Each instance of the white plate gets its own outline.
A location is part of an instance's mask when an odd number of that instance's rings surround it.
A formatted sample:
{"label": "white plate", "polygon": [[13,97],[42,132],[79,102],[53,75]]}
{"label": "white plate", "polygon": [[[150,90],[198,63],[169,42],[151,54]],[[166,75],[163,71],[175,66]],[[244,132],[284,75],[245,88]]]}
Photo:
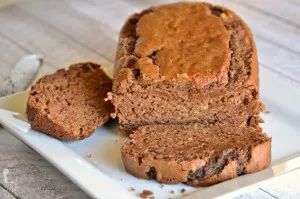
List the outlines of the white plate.
{"label": "white plate", "polygon": [[[265,120],[264,129],[272,138],[273,151],[272,166],[266,170],[253,174],[243,176],[217,185],[204,188],[193,188],[182,184],[176,185],[166,185],[162,186],[154,181],[138,179],[130,175],[125,172],[121,161],[119,148],[120,144],[124,138],[116,133],[116,123],[111,123],[99,129],[89,138],[82,141],[70,142],[62,142],[30,129],[30,125],[26,122],[25,111],[25,106],[28,93],[24,92],[6,97],[0,99],[0,122],[17,137],[30,146],[55,166],[91,196],[95,198],[137,198],[139,193],[144,189],[151,190],[154,194],[155,198],[170,198],[182,196],[188,198],[205,198],[221,196],[225,196],[229,193],[254,184],[300,167],[300,158],[296,155],[300,153],[300,108],[297,106],[300,101],[300,88],[290,82],[263,68],[261,70],[261,89],[262,101],[266,104],[267,110],[271,112],[263,116]],[[179,191],[183,188],[187,191],[183,194]],[[136,191],[128,191],[131,186]],[[172,189],[174,193],[169,193]]]}

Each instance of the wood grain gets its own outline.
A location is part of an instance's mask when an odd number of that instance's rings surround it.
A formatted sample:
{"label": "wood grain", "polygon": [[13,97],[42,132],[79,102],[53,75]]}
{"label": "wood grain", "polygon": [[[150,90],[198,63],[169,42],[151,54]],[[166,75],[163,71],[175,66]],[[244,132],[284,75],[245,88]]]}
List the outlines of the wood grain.
{"label": "wood grain", "polygon": [[1,26],[0,33],[1,33],[11,40],[19,43],[19,45],[29,50],[34,53],[39,54],[44,57],[45,61],[49,63],[54,66],[60,67],[72,64],[73,63],[85,61],[93,61],[98,63],[102,63],[107,68],[111,68],[112,64],[109,60],[105,59],[95,52],[82,46],[71,38],[48,25],[43,23],[35,18],[27,14],[27,13],[16,6],[12,6],[0,12],[0,22]]}
{"label": "wood grain", "polygon": [[17,6],[28,13],[27,14],[32,16],[38,20],[42,23],[46,24],[54,29],[70,38],[81,46],[97,53],[108,60],[112,62],[114,58],[117,42],[118,36],[118,32],[113,30],[106,25],[87,16],[71,8],[69,4],[64,1],[63,0],[59,6],[53,1],[40,1],[38,0],[20,4]]}
{"label": "wood grain", "polygon": [[[225,5],[234,10],[245,20],[250,27],[255,36],[256,36],[267,41],[272,41],[272,42],[280,45],[285,48],[295,52],[300,53],[300,45],[297,44],[300,42],[299,32],[300,33],[299,28],[294,26],[290,24],[285,23],[284,21],[280,21],[257,10],[254,10],[246,6],[233,1],[228,1]],[[299,20],[298,18],[294,20]]]}
{"label": "wood grain", "polygon": [[299,6],[291,6],[291,5],[288,1],[276,0],[262,0],[264,1],[258,0],[253,0],[249,1],[245,0],[233,0],[236,2],[242,5],[250,8],[257,11],[270,16],[275,19],[297,27],[300,27],[300,20],[296,20],[300,18]]}
{"label": "wood grain", "polygon": [[0,186],[0,198],[9,199],[15,199],[15,197],[5,189],[6,188],[1,187],[1,183]]}
{"label": "wood grain", "polygon": [[[28,53],[29,52],[21,48],[14,43],[11,42],[5,38],[0,34],[0,51],[1,49],[0,57],[1,62],[0,67],[0,77],[2,80],[5,76],[6,73],[7,75],[10,71],[13,65],[17,63],[19,59],[21,59],[24,55]],[[5,49],[3,49],[1,48],[5,47]]]}
{"label": "wood grain", "polygon": [[[0,149],[1,153],[0,160],[0,169],[1,173],[0,178],[0,183],[8,189],[12,191],[17,196],[21,198],[84,198],[88,198],[85,194],[58,171],[55,169],[45,160],[33,150],[14,138],[12,135],[8,134],[5,130],[1,129],[0,132]],[[73,190],[71,191],[65,191],[67,190]]]}

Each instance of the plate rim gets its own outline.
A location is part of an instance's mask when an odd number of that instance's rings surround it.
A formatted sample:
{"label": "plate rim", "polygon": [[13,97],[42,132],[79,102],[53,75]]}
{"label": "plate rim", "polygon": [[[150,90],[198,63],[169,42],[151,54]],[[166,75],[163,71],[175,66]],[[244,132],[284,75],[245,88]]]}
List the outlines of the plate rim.
{"label": "plate rim", "polygon": [[[39,137],[43,137],[58,145],[66,151],[73,157],[69,159],[77,159],[85,167],[91,169],[94,174],[95,171],[97,175],[93,174],[98,179],[104,179],[112,185],[119,188],[117,193],[106,191],[110,189],[105,189],[103,193],[101,185],[97,185],[97,189],[93,188],[90,183],[82,182],[82,179],[78,179],[78,176],[74,177],[70,171],[60,162],[51,155],[47,154],[44,149],[31,142],[25,135],[24,132],[16,128],[16,124],[11,124],[11,122],[0,117],[0,121],[3,126],[7,130],[18,139],[27,145],[31,147],[44,158],[48,161],[73,182],[89,195],[94,198],[104,197],[105,198],[113,198],[121,194],[123,198],[138,198],[138,197],[128,193],[126,189],[113,180],[108,177],[90,162],[66,146],[61,141],[30,129],[30,131],[37,133]],[[270,167],[258,172],[241,176],[228,181],[211,186],[207,189],[195,191],[185,196],[183,194],[182,198],[192,199],[201,196],[202,198],[223,197],[229,194],[242,191],[248,187],[265,181],[277,176],[291,171],[300,167],[300,152],[299,152],[289,157],[286,157],[271,163]],[[9,112],[12,116],[14,112],[17,114],[19,113],[6,110],[3,104],[11,98],[16,98],[21,95],[27,95],[29,91],[24,91],[0,98],[0,116],[2,111]],[[29,123],[22,121],[28,125]],[[89,172],[86,169],[85,172]],[[105,192],[108,193],[106,196]]]}

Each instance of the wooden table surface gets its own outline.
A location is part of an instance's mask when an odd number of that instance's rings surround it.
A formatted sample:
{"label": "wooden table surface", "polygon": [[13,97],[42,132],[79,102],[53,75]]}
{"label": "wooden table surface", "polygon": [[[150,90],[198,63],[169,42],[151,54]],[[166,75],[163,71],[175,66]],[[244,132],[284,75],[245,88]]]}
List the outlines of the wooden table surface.
{"label": "wooden table surface", "polygon": [[[143,1],[137,0],[122,0],[118,1],[106,0],[54,0],[50,1],[34,0],[23,1],[11,0],[0,0],[0,83],[8,75],[15,63],[24,56],[30,54],[38,54],[44,58],[44,64],[39,72],[39,76],[78,61],[94,61],[102,64],[108,71],[112,69],[119,29],[127,17],[131,14],[149,6],[170,1],[152,0]],[[293,84],[300,85],[300,0],[254,0],[250,1],[244,0],[220,0],[213,2],[221,3],[232,9],[245,19],[252,30],[256,39],[259,55],[260,66],[269,70]],[[37,153],[11,135],[5,130],[0,128],[0,198],[88,198],[88,196]]]}

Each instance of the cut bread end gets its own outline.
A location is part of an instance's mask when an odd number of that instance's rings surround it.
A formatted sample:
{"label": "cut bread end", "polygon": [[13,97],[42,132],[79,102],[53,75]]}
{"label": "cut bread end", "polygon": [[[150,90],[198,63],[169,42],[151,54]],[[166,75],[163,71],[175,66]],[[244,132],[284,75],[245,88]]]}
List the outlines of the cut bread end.
{"label": "cut bread end", "polygon": [[209,128],[200,128],[196,125],[148,125],[140,128],[130,135],[129,140],[125,141],[121,149],[122,157],[125,168],[128,172],[139,178],[154,179],[162,183],[185,183],[194,186],[205,186],[214,184],[228,180],[244,174],[255,172],[264,169],[270,164],[271,158],[271,139],[264,134],[259,127],[248,127],[242,128],[234,127],[216,126]]}
{"label": "cut bread end", "polygon": [[112,82],[110,78],[102,71],[101,66],[93,63],[88,62],[71,65],[68,70],[62,69],[59,70],[53,74],[42,77],[31,89],[27,105],[27,116],[32,128],[59,139],[68,140],[76,140],[83,139],[91,135],[97,127],[102,125],[110,118],[110,114],[113,110],[112,105],[108,102],[103,101],[107,92],[111,91]]}

